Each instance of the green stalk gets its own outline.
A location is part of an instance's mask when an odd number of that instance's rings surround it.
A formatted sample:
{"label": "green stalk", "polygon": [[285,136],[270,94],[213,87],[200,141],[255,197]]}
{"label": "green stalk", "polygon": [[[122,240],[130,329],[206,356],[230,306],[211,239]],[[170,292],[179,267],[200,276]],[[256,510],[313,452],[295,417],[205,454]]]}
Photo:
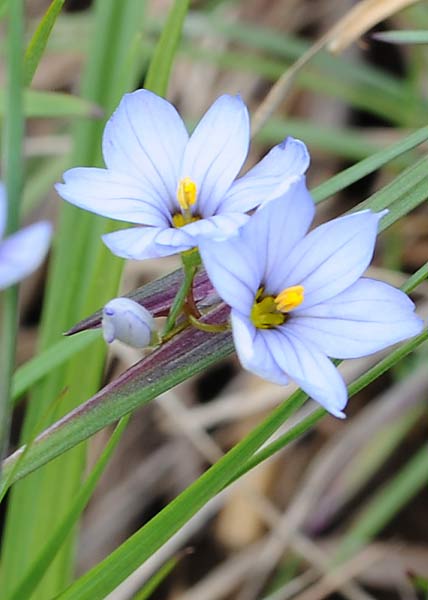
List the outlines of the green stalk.
{"label": "green stalk", "polygon": [[197,269],[201,262],[200,256],[197,247],[188,251],[181,253],[181,259],[183,267],[184,277],[180,287],[172,304],[162,333],[162,338],[168,338],[176,323],[178,317],[182,311],[187,298],[192,295],[192,289],[193,281],[197,271]]}
{"label": "green stalk", "polygon": [[[9,12],[7,46],[7,86],[3,164],[6,180],[6,186],[8,201],[8,216],[6,232],[11,233],[17,230],[19,226],[20,207],[23,184],[22,149],[24,126],[24,120],[22,104],[23,70],[23,5],[22,0],[17,0],[9,4]],[[11,405],[11,383],[15,360],[16,342],[18,323],[17,303],[18,299],[18,288],[14,286],[0,294],[0,308],[1,312],[0,323],[0,456],[3,456],[8,440]]]}

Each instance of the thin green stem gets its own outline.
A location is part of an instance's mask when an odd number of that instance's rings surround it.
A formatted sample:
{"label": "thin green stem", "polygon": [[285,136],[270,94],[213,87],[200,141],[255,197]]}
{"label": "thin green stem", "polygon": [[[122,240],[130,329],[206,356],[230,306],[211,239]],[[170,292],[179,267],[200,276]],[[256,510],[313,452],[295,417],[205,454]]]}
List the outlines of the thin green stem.
{"label": "thin green stem", "polygon": [[425,280],[428,279],[428,262],[421,267],[405,282],[401,288],[405,293],[409,294],[419,285]]}
{"label": "thin green stem", "polygon": [[200,321],[192,315],[188,315],[188,319],[193,326],[203,331],[211,333],[219,333],[227,331],[231,329],[230,323],[218,324],[213,324],[205,323]]}
{"label": "thin green stem", "polygon": [[[5,117],[5,129],[3,155],[3,169],[5,174],[8,203],[8,216],[6,232],[10,233],[16,231],[19,226],[20,203],[23,182],[22,165],[22,149],[24,122],[22,106],[23,58],[23,0],[17,0],[9,4],[9,12],[7,50],[7,83]],[[11,403],[11,383],[15,360],[17,330],[18,326],[18,312],[17,307],[18,295],[17,286],[4,291],[1,304],[0,333],[0,456],[2,456],[7,444],[8,437]]]}
{"label": "thin green stem", "polygon": [[163,340],[171,332],[175,325],[177,318],[182,311],[188,295],[192,288],[193,280],[197,270],[196,266],[187,264],[183,259],[183,267],[184,277],[170,310],[166,322],[162,335]]}

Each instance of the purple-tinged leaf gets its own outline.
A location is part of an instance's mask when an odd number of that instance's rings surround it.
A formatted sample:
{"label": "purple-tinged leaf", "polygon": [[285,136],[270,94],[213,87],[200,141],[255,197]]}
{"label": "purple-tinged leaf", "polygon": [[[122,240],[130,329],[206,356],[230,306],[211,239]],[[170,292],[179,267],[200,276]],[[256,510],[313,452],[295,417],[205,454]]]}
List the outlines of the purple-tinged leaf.
{"label": "purple-tinged leaf", "polygon": [[[183,271],[179,269],[161,278],[147,284],[123,296],[133,300],[142,305],[156,317],[166,316],[180,286],[183,278]],[[193,286],[194,297],[196,302],[198,303],[214,295],[215,291],[207,276],[205,270],[200,269],[195,278]],[[101,327],[102,308],[92,315],[82,320],[65,333],[71,335],[90,329]]]}
{"label": "purple-tinged leaf", "polygon": [[[192,376],[202,371],[233,352],[232,336],[229,331],[222,333],[209,333],[190,326],[130,368],[88,400],[40,434],[34,442],[14,474],[12,483],[50,461],[91,436],[98,431]],[[229,317],[229,308],[222,304],[203,316],[203,322],[213,324],[223,324]],[[23,451],[22,447],[4,461],[1,488]]]}

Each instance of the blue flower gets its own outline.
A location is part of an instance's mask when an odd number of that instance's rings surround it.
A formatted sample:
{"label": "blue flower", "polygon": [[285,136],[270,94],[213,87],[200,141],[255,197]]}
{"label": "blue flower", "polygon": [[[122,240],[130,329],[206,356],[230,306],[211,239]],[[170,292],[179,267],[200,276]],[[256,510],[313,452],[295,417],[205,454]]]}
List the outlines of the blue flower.
{"label": "blue flower", "polygon": [[17,283],[33,272],[41,263],[46,255],[49,247],[51,235],[51,225],[47,222],[39,222],[22,229],[3,240],[3,235],[5,230],[7,217],[7,206],[6,195],[4,185],[0,182],[0,291]]}
{"label": "blue flower", "polygon": [[355,358],[370,354],[421,332],[424,323],[414,313],[414,304],[404,293],[382,282],[361,277],[372,259],[377,232],[377,224],[386,212],[374,213],[368,210],[341,217],[324,224],[307,233],[314,215],[314,204],[302,179],[280,198],[259,209],[234,237],[221,242],[205,241],[200,245],[201,256],[210,279],[224,301],[231,306],[231,319],[234,342],[240,361],[245,368],[272,382],[285,385],[290,378],[335,416],[342,417],[347,400],[347,391],[341,376],[329,358]]}
{"label": "blue flower", "polygon": [[239,96],[223,95],[217,99],[199,123],[190,138],[180,116],[170,103],[145,89],[124,96],[118,108],[106,125],[103,140],[103,154],[107,168],[74,168],[64,174],[64,183],[55,186],[61,197],[75,205],[103,216],[140,225],[104,235],[103,240],[113,253],[124,258],[139,259],[164,256],[188,250],[198,245],[200,238],[223,238],[234,232],[249,219],[245,213],[284,190],[306,172],[310,160],[305,145],[300,141],[290,138],[274,148],[252,169],[240,179],[235,180],[247,156],[249,144],[249,120],[247,108]]}
{"label": "blue flower", "polygon": [[111,343],[115,340],[119,340],[134,347],[143,348],[150,344],[155,326],[154,318],[146,308],[129,298],[122,297],[110,300],[103,308],[102,321],[103,335],[106,342]]}

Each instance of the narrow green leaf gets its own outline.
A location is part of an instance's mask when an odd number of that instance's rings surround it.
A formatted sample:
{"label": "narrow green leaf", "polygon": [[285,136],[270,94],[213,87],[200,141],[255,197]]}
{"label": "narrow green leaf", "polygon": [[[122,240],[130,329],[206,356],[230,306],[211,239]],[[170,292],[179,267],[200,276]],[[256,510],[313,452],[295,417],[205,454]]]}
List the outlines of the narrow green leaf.
{"label": "narrow green leaf", "polygon": [[[193,375],[202,371],[215,362],[228,356],[234,350],[230,332],[215,335],[188,327],[187,329],[137,363],[85,403],[81,404],[65,418],[49,429],[36,440],[16,474],[20,478],[93,435],[97,431],[108,425]],[[205,318],[214,323],[223,323],[227,316],[229,310],[223,305],[209,312]],[[4,478],[9,473],[22,451],[21,449],[4,462]]]}
{"label": "narrow green leaf", "polygon": [[425,280],[428,279],[428,261],[416,271],[408,280],[406,284],[406,288],[402,290],[406,292],[406,293],[410,293],[412,291]]}
{"label": "narrow green leaf", "polygon": [[12,387],[12,398],[15,401],[27,391],[34,384],[49,373],[53,369],[59,366],[76,354],[100,338],[100,330],[96,331],[89,331],[77,337],[71,338],[66,338],[61,340],[33,358],[17,369],[14,375]]}
{"label": "narrow green leaf", "polygon": [[377,32],[371,35],[372,37],[378,40],[395,44],[428,44],[428,31],[424,30],[399,30],[395,31],[389,31]]}
{"label": "narrow green leaf", "polygon": [[[80,97],[65,93],[33,90],[26,90],[24,93],[24,110],[27,117],[80,117],[99,118],[103,116],[103,112],[101,108],[92,102]],[[0,98],[0,107],[1,105],[1,96]]]}
{"label": "narrow green leaf", "polygon": [[66,0],[52,0],[50,5],[38,26],[28,46],[24,56],[24,83],[27,87],[31,82],[44,51],[52,29],[65,1]]}
{"label": "narrow green leaf", "polygon": [[152,576],[138,593],[134,596],[132,600],[148,600],[160,585],[172,571],[177,565],[181,557],[179,556],[177,557],[175,556],[170,559]]}
{"label": "narrow green leaf", "polygon": [[301,395],[296,393],[278,407],[242,441],[233,448],[166,507],[108,557],[78,580],[64,592],[58,596],[58,600],[101,600],[169,539],[178,530],[211,498],[217,494],[237,471],[251,456],[302,403]]}
{"label": "narrow green leaf", "polygon": [[374,154],[334,176],[318,186],[312,192],[316,202],[320,202],[359,180],[369,174],[375,171],[406,152],[416,147],[428,139],[428,125],[416,131],[396,144]]}
{"label": "narrow green leaf", "polygon": [[10,0],[0,0],[0,18],[2,18],[5,14],[7,10],[8,6],[8,4]]}
{"label": "narrow green leaf", "polygon": [[118,424],[95,465],[70,506],[67,512],[51,534],[48,540],[44,542],[42,551],[37,557],[14,591],[11,595],[11,600],[21,600],[24,598],[29,598],[41,580],[61,546],[64,540],[68,535],[76,523],[91,497],[99,480],[120,440],[123,433],[129,421],[129,417],[124,417]]}
{"label": "narrow green leaf", "polygon": [[364,508],[342,540],[337,551],[340,560],[344,560],[355,553],[376,536],[383,528],[412,497],[428,483],[428,446],[424,445],[389,482],[382,487],[368,503]]}
{"label": "narrow green leaf", "polygon": [[403,172],[389,184],[353,208],[351,212],[367,209],[378,211],[388,208],[390,212],[380,221],[379,231],[382,231],[425,201],[428,196],[428,156],[425,156]]}
{"label": "narrow green leaf", "polygon": [[319,150],[351,160],[360,160],[382,149],[381,145],[370,140],[358,128],[336,128],[333,136],[331,126],[323,126],[313,122],[301,119],[282,119],[272,117],[256,135],[255,140],[269,145],[277,143],[289,135],[303,140],[314,151]]}
{"label": "narrow green leaf", "polygon": [[145,81],[145,88],[150,90],[160,95],[166,95],[169,78],[172,66],[181,36],[183,24],[189,7],[189,0],[175,0],[171,9],[152,58]]}
{"label": "narrow green leaf", "polygon": [[[12,233],[19,229],[21,198],[23,183],[22,152],[24,129],[24,117],[22,107],[22,93],[23,89],[22,72],[22,62],[24,23],[23,0],[16,0],[8,6],[7,64],[6,62],[7,90],[5,97],[5,117],[2,153],[2,168],[5,178],[7,200],[7,214],[6,233]],[[16,285],[0,292],[0,456],[3,456],[7,446],[9,434],[10,416],[12,407],[11,396],[11,384],[15,361],[17,331],[18,327],[18,287]]]}
{"label": "narrow green leaf", "polygon": [[[82,98],[68,94],[57,92],[30,90],[26,89],[23,94],[24,102],[24,113],[26,117],[86,117],[99,118],[103,115],[101,109],[93,103]],[[5,95],[3,90],[0,90],[0,115],[3,115],[5,111]]]}

